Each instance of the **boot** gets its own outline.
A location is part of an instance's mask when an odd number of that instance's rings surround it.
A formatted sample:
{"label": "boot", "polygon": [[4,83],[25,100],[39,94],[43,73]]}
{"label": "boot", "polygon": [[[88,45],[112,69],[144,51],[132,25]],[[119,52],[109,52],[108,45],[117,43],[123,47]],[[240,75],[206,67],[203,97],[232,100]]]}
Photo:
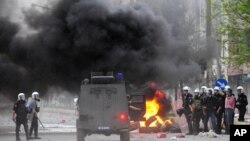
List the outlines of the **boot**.
{"label": "boot", "polygon": [[35,135],[34,139],[42,139],[40,137],[36,136]]}

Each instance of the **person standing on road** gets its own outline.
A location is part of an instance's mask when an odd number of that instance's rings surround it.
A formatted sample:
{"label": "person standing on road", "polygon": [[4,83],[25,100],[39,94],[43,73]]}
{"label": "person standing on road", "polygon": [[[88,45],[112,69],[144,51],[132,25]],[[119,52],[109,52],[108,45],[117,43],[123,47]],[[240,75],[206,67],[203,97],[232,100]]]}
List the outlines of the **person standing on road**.
{"label": "person standing on road", "polygon": [[246,107],[248,104],[247,96],[244,94],[244,88],[242,86],[238,86],[237,89],[238,97],[236,101],[236,107],[237,107],[239,112],[239,116],[238,121],[242,122],[244,121],[244,117],[246,112]]}
{"label": "person standing on road", "polygon": [[208,88],[206,86],[202,86],[201,88],[200,97],[205,100],[202,101],[206,100],[207,94],[208,89],[207,91]]}
{"label": "person standing on road", "polygon": [[206,126],[206,128],[208,124],[209,118],[211,119],[212,127],[213,131],[217,133],[216,118],[215,112],[217,104],[218,103],[216,97],[212,94],[214,93],[212,88],[209,88],[208,91],[208,95],[206,99],[205,108],[205,117],[204,122],[206,123],[204,123]]}
{"label": "person standing on road", "polygon": [[30,138],[32,138],[32,135],[34,129],[34,135],[35,133],[34,139],[40,139],[42,138],[38,137],[38,113],[40,110],[40,109],[37,104],[38,101],[40,101],[39,97],[39,93],[37,92],[33,92],[32,95],[32,101],[29,106],[30,107],[32,111],[31,112],[32,116],[31,114],[31,125],[29,135]]}
{"label": "person standing on road", "polygon": [[200,128],[199,124],[202,117],[202,108],[201,104],[202,102],[201,98],[199,94],[199,90],[197,87],[194,92],[194,96],[192,105],[193,117],[192,115],[193,121],[193,129],[194,135],[198,135],[199,131],[199,126]]}
{"label": "person standing on road", "polygon": [[23,93],[19,93],[18,95],[18,99],[15,103],[13,109],[13,114],[12,118],[13,120],[16,124],[16,141],[20,141],[20,135],[19,135],[21,123],[24,127],[25,135],[26,135],[26,139],[28,140],[30,139],[28,135],[28,127],[27,120],[28,108],[26,106],[25,94]]}
{"label": "person standing on road", "polygon": [[[226,98],[227,95],[227,90],[232,88],[229,85],[227,85],[224,87],[223,93],[224,93],[225,97]],[[225,126],[225,129],[226,129],[227,123],[226,123],[226,115],[224,110],[224,121],[223,122]],[[233,113],[233,118],[232,120],[234,124],[234,113]],[[224,104],[224,108],[225,108],[225,104]],[[234,94],[231,95],[234,96]],[[224,103],[225,103],[225,102]]]}
{"label": "person standing on road", "polygon": [[215,96],[216,97],[218,104],[217,102],[216,110],[217,126],[217,134],[221,134],[222,122],[223,115],[225,110],[225,95],[224,93],[220,91],[220,88],[216,86],[215,88],[214,86],[214,90]]}
{"label": "person standing on road", "polygon": [[207,89],[209,89],[205,86],[202,86],[201,88],[201,92],[200,96],[202,103],[201,102],[202,106],[202,116],[203,130],[204,132],[208,132],[208,125],[206,123],[206,115],[207,117],[205,106],[206,108],[205,104],[206,106],[207,93]]}
{"label": "person standing on road", "polygon": [[230,125],[233,125],[234,111],[236,102],[235,98],[232,93],[232,89],[230,88],[229,87],[226,91],[227,95],[225,101],[225,112],[226,128],[226,132],[224,133],[229,134],[230,130]]}
{"label": "person standing on road", "polygon": [[193,134],[192,119],[192,102],[193,98],[189,91],[190,91],[190,88],[188,86],[184,86],[186,87],[183,87],[183,100],[184,98],[183,102],[184,114],[188,124],[189,133],[188,131],[187,135],[191,135]]}

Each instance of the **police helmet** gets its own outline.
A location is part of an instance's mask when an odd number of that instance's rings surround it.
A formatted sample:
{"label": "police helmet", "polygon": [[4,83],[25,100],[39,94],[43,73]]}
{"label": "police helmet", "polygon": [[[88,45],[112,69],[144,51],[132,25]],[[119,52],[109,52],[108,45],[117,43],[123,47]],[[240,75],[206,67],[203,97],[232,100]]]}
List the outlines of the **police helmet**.
{"label": "police helmet", "polygon": [[39,93],[35,91],[32,93],[32,98],[34,99],[38,99],[39,97]]}
{"label": "police helmet", "polygon": [[184,86],[186,87],[183,87],[183,91],[185,91],[189,92],[190,88],[188,86]]}
{"label": "police helmet", "polygon": [[19,93],[18,96],[18,100],[25,100],[25,94],[23,93]]}
{"label": "police helmet", "polygon": [[229,91],[227,90],[232,88],[228,85],[225,86],[225,91]]}
{"label": "police helmet", "polygon": [[242,86],[238,86],[237,89],[238,90],[240,90],[240,92],[244,93],[242,92],[244,92],[244,88]]}
{"label": "police helmet", "polygon": [[214,87],[214,92],[215,90],[220,91],[220,88],[217,86]]}
{"label": "police helmet", "polygon": [[207,92],[207,88],[208,89],[206,86],[202,86],[201,88],[201,92]]}

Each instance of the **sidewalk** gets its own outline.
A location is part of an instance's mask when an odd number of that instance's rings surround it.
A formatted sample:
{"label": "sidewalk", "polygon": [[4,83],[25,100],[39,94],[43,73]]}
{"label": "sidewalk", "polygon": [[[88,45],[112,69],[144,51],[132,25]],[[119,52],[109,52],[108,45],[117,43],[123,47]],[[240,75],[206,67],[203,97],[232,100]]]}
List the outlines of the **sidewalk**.
{"label": "sidewalk", "polygon": [[234,119],[235,117],[234,124],[237,125],[250,125],[250,115],[248,112],[245,116],[245,121],[243,122],[238,122],[238,118],[239,114],[235,114],[235,116]]}

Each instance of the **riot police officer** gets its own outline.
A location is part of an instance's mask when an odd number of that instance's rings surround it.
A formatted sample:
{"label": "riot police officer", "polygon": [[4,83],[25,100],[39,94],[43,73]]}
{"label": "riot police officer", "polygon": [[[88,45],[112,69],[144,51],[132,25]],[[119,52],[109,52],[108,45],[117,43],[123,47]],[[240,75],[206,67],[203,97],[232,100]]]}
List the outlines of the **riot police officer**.
{"label": "riot police officer", "polygon": [[33,131],[34,129],[34,134],[35,134],[34,138],[36,139],[40,139],[42,138],[38,137],[38,113],[40,110],[40,109],[37,104],[37,101],[40,101],[39,97],[39,93],[37,92],[33,92],[32,95],[32,102],[30,106],[32,108],[32,112],[31,125],[29,135],[31,139]]}
{"label": "riot police officer", "polygon": [[186,118],[188,125],[189,133],[188,131],[187,135],[191,135],[193,134],[192,119],[192,100],[193,98],[191,93],[190,95],[190,88],[188,86],[184,86],[186,87],[183,87],[183,102],[184,114]]}
{"label": "riot police officer", "polygon": [[24,127],[25,135],[26,135],[26,139],[29,140],[30,138],[28,136],[28,127],[27,120],[28,108],[26,106],[25,94],[23,93],[19,93],[18,95],[18,99],[15,103],[13,109],[13,116],[12,118],[13,120],[16,124],[16,141],[20,141],[20,137],[19,135],[21,123]]}
{"label": "riot police officer", "polygon": [[221,134],[222,120],[223,115],[225,110],[225,95],[224,93],[220,91],[220,88],[216,86],[215,88],[214,86],[214,94],[216,98],[218,103],[217,102],[216,110],[217,126],[217,134]]}
{"label": "riot police officer", "polygon": [[210,88],[208,90],[208,95],[206,99],[205,105],[203,106],[205,106],[205,110],[204,125],[206,125],[206,128],[209,120],[210,117],[212,124],[212,128],[214,132],[217,132],[216,119],[215,112],[217,104],[217,100],[214,96],[213,94],[213,90],[214,89]]}
{"label": "riot police officer", "polygon": [[201,89],[200,96],[201,100],[202,104],[201,102],[202,108],[202,116],[203,130],[204,132],[208,132],[208,125],[206,123],[206,114],[207,116],[206,112],[206,108],[205,110],[206,104],[207,93],[208,89],[207,91],[208,88],[206,86],[202,86]]}
{"label": "riot police officer", "polygon": [[199,93],[199,89],[197,88],[196,90],[195,88],[193,102],[192,106],[193,116],[193,127],[194,135],[198,135],[199,129],[199,124],[202,117],[202,104],[201,106],[202,101]]}
{"label": "riot police officer", "polygon": [[244,117],[246,112],[246,107],[248,104],[247,96],[244,94],[244,88],[242,86],[238,86],[237,89],[238,97],[236,101],[236,107],[237,107],[239,112],[239,116],[238,121],[244,121]]}
{"label": "riot police officer", "polygon": [[205,86],[203,86],[202,85],[200,94],[201,98],[206,98],[207,94],[207,89],[209,89]]}

